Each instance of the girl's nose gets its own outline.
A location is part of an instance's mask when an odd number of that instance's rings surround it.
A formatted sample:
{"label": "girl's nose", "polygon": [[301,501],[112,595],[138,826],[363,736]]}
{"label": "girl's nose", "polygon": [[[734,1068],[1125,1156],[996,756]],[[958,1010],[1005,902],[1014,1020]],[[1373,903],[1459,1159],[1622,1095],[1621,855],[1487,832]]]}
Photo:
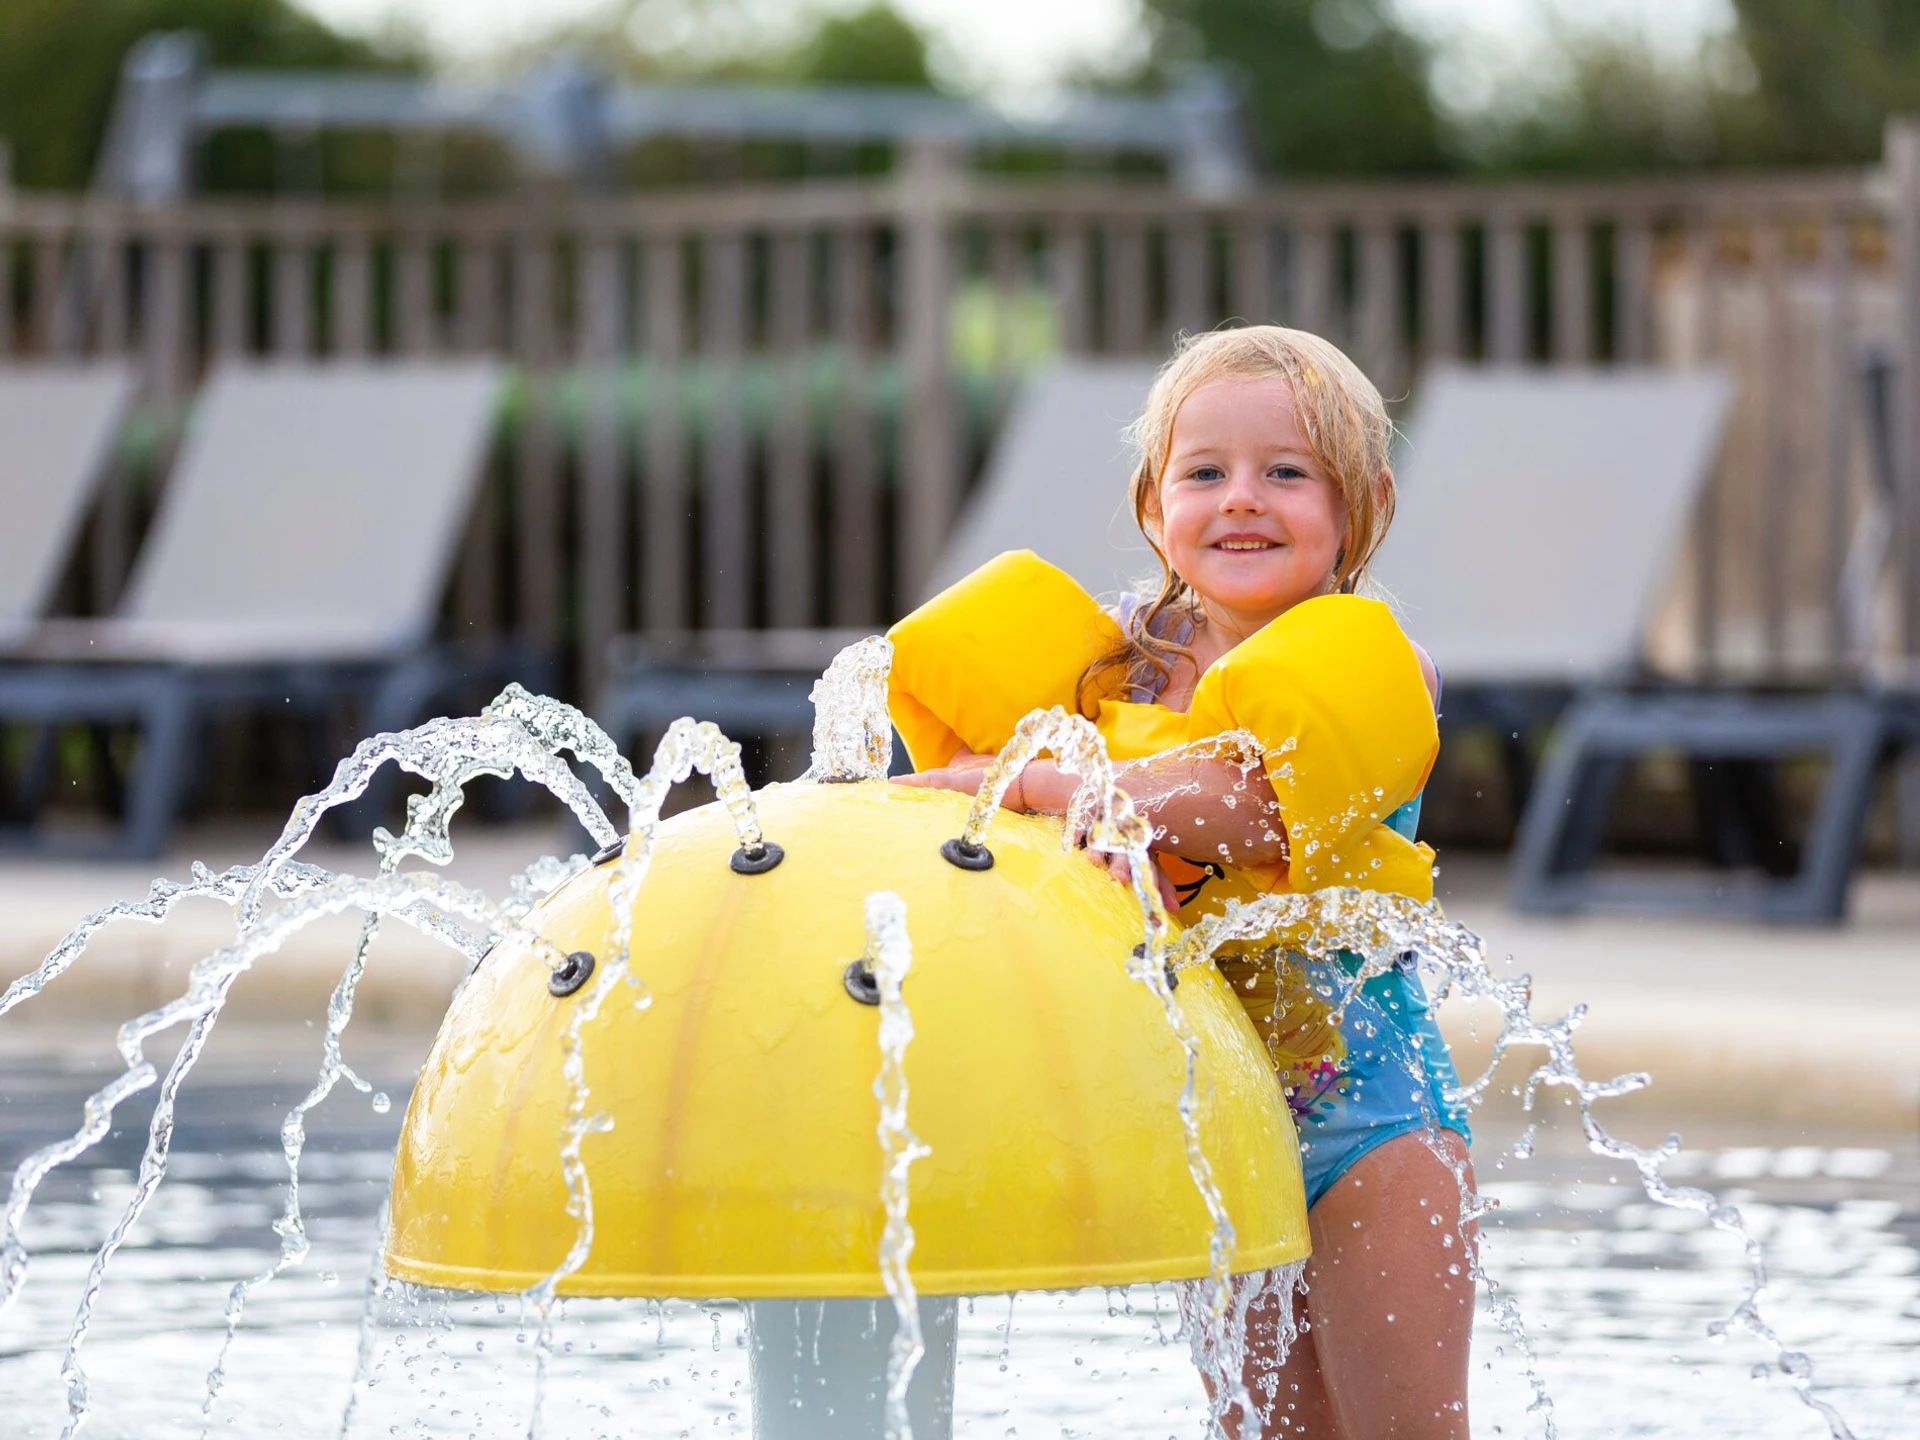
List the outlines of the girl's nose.
{"label": "girl's nose", "polygon": [[1262,494],[1258,475],[1238,470],[1229,471],[1228,481],[1220,493],[1219,505],[1222,511],[1261,513],[1264,509],[1264,498]]}

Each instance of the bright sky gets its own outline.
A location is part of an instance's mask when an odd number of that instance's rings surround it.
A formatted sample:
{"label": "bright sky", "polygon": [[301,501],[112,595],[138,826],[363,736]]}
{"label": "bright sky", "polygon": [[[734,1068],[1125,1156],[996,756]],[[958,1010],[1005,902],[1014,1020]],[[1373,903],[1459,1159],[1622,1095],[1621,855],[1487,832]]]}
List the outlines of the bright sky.
{"label": "bright sky", "polygon": [[[895,0],[940,39],[944,62],[956,79],[1010,100],[1036,89],[1045,90],[1074,65],[1107,63],[1138,45],[1138,0]],[[1473,100],[1474,78],[1495,61],[1516,62],[1554,21],[1639,27],[1661,42],[1683,45],[1727,20],[1730,0],[1394,0],[1408,24],[1442,41],[1461,101]],[[369,30],[393,19],[426,35],[440,51],[456,58],[474,58],[605,8],[609,0],[300,0],[307,8],[344,27]],[[820,8],[853,8],[853,0],[758,0],[769,15],[802,14]]]}

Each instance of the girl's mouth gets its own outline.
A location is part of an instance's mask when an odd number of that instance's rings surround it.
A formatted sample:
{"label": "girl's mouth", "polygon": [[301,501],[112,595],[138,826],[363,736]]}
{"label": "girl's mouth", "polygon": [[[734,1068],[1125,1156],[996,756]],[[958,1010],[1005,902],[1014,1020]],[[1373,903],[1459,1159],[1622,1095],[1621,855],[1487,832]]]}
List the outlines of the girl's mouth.
{"label": "girl's mouth", "polygon": [[1230,537],[1214,542],[1211,548],[1232,552],[1257,552],[1279,548],[1279,542],[1252,537]]}

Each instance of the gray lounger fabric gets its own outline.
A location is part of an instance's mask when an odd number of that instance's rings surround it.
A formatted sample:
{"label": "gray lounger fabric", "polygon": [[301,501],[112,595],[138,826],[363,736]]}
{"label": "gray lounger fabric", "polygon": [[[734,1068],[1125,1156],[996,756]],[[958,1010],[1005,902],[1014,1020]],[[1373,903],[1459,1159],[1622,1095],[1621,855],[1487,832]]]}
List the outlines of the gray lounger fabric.
{"label": "gray lounger fabric", "polygon": [[61,365],[0,365],[0,625],[10,629],[30,624],[46,612],[113,446],[134,389],[130,371],[118,363]]}
{"label": "gray lounger fabric", "polygon": [[116,648],[205,662],[372,659],[405,651],[429,638],[441,591],[480,480],[499,386],[498,368],[484,361],[232,368],[214,375],[206,389],[114,624]]}
{"label": "gray lounger fabric", "polygon": [[1565,370],[1443,367],[1426,375],[1396,463],[1399,510],[1374,571],[1399,602],[1407,629],[1442,662],[1448,681],[1580,683],[1618,672],[1637,658],[1647,622],[1678,554],[1694,507],[1713,467],[1732,396],[1732,383],[1717,371]]}
{"label": "gray lounger fabric", "polygon": [[1159,563],[1139,533],[1126,499],[1133,458],[1120,432],[1138,416],[1157,366],[1143,361],[1067,361],[1027,381],[1013,406],[982,479],[935,571],[929,593],[938,591],[1004,550],[1028,547],[1072,575],[1095,596],[1112,596],[1143,575],[1159,575]]}

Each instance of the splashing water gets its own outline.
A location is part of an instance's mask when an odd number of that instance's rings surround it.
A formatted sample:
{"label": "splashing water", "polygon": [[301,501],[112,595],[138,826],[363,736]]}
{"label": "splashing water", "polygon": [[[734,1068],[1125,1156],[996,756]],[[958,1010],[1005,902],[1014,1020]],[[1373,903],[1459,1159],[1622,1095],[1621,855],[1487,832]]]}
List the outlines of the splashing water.
{"label": "splashing water", "polygon": [[1244,1386],[1245,1331],[1234,1327],[1231,1267],[1237,1236],[1202,1143],[1197,1092],[1200,1041],[1175,994],[1170,977],[1168,938],[1171,923],[1153,876],[1152,831],[1116,780],[1103,738],[1089,720],[1057,707],[1027,715],[985,773],[961,839],[964,845],[983,846],[992,821],[1020,770],[1046,750],[1061,768],[1081,777],[1067,812],[1062,843],[1070,848],[1083,836],[1088,849],[1127,856],[1133,890],[1141,908],[1144,938],[1129,964],[1129,974],[1152,991],[1183,1053],[1184,1080],[1175,1103],[1183,1128],[1188,1169],[1210,1217],[1209,1273],[1198,1319],[1211,1334],[1195,1345],[1212,1398],[1212,1426],[1224,1433],[1225,1415],[1235,1406],[1250,1414],[1254,1406]]}
{"label": "splashing water", "polygon": [[887,706],[887,686],[893,647],[883,636],[865,638],[841,651],[810,691],[809,698],[816,708],[812,762],[803,779],[837,783],[886,778],[892,765],[893,729]]}
{"label": "splashing water", "polygon": [[[82,1352],[110,1264],[166,1175],[178,1091],[203,1050],[233,983],[307,924],[353,909],[365,916],[354,952],[329,1002],[319,1075],[281,1127],[288,1178],[273,1264],[232,1287],[219,1354],[207,1378],[202,1420],[212,1423],[229,1352],[251,1296],[308,1255],[299,1180],[307,1116],[343,1082],[364,1094],[372,1089],[345,1061],[342,1046],[372,943],[389,917],[450,946],[473,967],[505,938],[522,937],[550,965],[562,958],[521,928],[540,899],[587,862],[543,858],[513,880],[501,903],[432,875],[398,871],[409,857],[444,866],[452,857],[450,826],[472,778],[519,774],[555,794],[602,847],[621,837],[566,759],[596,770],[627,811],[627,837],[613,869],[605,962],[571,1014],[563,1051],[569,1102],[559,1144],[576,1239],[565,1260],[524,1297],[537,1318],[535,1396],[528,1434],[539,1435],[557,1288],[584,1263],[593,1243],[592,1196],[581,1148],[610,1122],[592,1111],[582,1031],[621,988],[643,1009],[648,993],[630,964],[632,900],[645,876],[666,792],[697,769],[711,776],[744,850],[766,846],[735,745],[710,724],[676,721],[639,777],[602,730],[577,710],[513,686],[476,719],[444,720],[366,741],[340,764],[327,788],[302,800],[261,862],[216,874],[197,864],[186,882],[155,881],[144,900],[119,902],[88,915],[39,964],[0,994],[0,1016],[41,992],[77,962],[96,933],[123,920],[162,924],[184,899],[213,899],[235,911],[235,940],[193,966],[184,995],[121,1026],[116,1044],[125,1069],[87,1099],[79,1128],[19,1162],[0,1216],[0,1314],[18,1298],[29,1269],[20,1229],[40,1181],[102,1140],[123,1100],[159,1083],[134,1190],[90,1264],[60,1369],[67,1392],[66,1437],[76,1434],[91,1412]],[[1768,1276],[1760,1246],[1736,1209],[1702,1189],[1672,1184],[1661,1172],[1680,1150],[1677,1135],[1650,1150],[1615,1138],[1597,1119],[1595,1104],[1645,1087],[1645,1074],[1593,1081],[1580,1074],[1572,1045],[1584,1008],[1549,1022],[1532,1017],[1529,980],[1495,977],[1481,942],[1433,906],[1354,888],[1236,903],[1175,939],[1151,869],[1152,826],[1126,792],[1093,725],[1057,709],[1028,716],[987,771],[964,833],[966,844],[985,844],[996,809],[1021,768],[1044,750],[1079,778],[1062,841],[1128,859],[1144,937],[1129,972],[1155,995],[1187,1061],[1177,1107],[1186,1135],[1189,1167],[1211,1221],[1209,1277],[1182,1296],[1196,1359],[1209,1382],[1209,1433],[1222,1434],[1230,1411],[1255,1412],[1243,1378],[1249,1311],[1280,1303],[1281,1345],[1290,1344],[1297,1266],[1253,1278],[1230,1275],[1235,1233],[1200,1142],[1196,1088],[1198,1041],[1173,992],[1173,978],[1232,942],[1273,940],[1310,957],[1348,950],[1361,958],[1351,984],[1409,961],[1432,978],[1436,1003],[1450,994],[1494,1003],[1503,1018],[1486,1071],[1459,1086],[1457,1099],[1480,1104],[1503,1057],[1518,1049],[1542,1052],[1521,1090],[1529,1114],[1544,1087],[1570,1090],[1593,1153],[1631,1166],[1653,1202],[1696,1214],[1744,1244],[1750,1275],[1747,1290],[1711,1333],[1750,1335],[1771,1351],[1764,1373],[1782,1376],[1837,1440],[1851,1440],[1845,1419],[1815,1392],[1811,1360],[1786,1346],[1759,1311]],[[899,988],[910,961],[898,897],[868,897],[869,954],[882,990],[881,1142],[887,1158],[883,1274],[901,1320],[887,1368],[888,1434],[910,1438],[904,1402],[919,1348],[905,1207],[907,1167],[924,1152],[906,1125],[903,1053],[913,1031]],[[884,696],[891,647],[877,637],[843,652],[812,692],[818,711],[810,781],[878,779],[889,771],[892,749]],[[378,875],[342,877],[295,859],[328,809],[359,798],[387,763],[427,779],[430,790],[411,799],[402,835],[377,832]],[[1519,1307],[1480,1266],[1469,1227],[1492,1207],[1474,1192],[1464,1160],[1445,1156],[1462,1190],[1459,1235],[1469,1276],[1486,1290],[1491,1316],[1514,1341],[1547,1436],[1556,1433],[1552,1408]],[[371,1361],[380,1275],[376,1251],[353,1388],[339,1433],[346,1435]],[[188,1033],[163,1078],[143,1053],[146,1040],[182,1024]],[[1228,737],[1245,769],[1261,763],[1240,737]],[[1262,1415],[1274,1400],[1262,1383]]]}
{"label": "splashing water", "polygon": [[[1659,1173],[1681,1148],[1677,1134],[1650,1150],[1613,1137],[1593,1111],[1597,1102],[1634,1093],[1652,1082],[1644,1072],[1595,1081],[1581,1075],[1571,1040],[1586,1011],[1579,1005],[1555,1022],[1533,1018],[1529,978],[1503,979],[1493,974],[1481,938],[1446,919],[1441,907],[1382,892],[1334,889],[1303,895],[1269,895],[1252,902],[1229,902],[1224,911],[1189,928],[1175,950],[1174,969],[1207,962],[1224,944],[1283,936],[1303,955],[1325,955],[1346,949],[1363,957],[1349,992],[1408,957],[1436,977],[1434,1004],[1454,993],[1464,999],[1489,1001],[1499,1009],[1502,1024],[1485,1071],[1460,1085],[1454,1097],[1475,1104],[1485,1095],[1503,1058],[1515,1049],[1536,1048],[1545,1054],[1523,1083],[1522,1106],[1529,1114],[1542,1087],[1561,1087],[1573,1092],[1587,1146],[1594,1154],[1632,1164],[1648,1198],[1663,1206],[1696,1213],[1743,1243],[1750,1268],[1749,1288],[1727,1316],[1709,1326],[1710,1335],[1749,1333],[1773,1352],[1765,1370],[1788,1379],[1798,1398],[1824,1420],[1834,1440],[1852,1440],[1852,1431],[1837,1410],[1814,1393],[1811,1358],[1788,1348],[1761,1316],[1757,1305],[1768,1281],[1761,1247],[1736,1210],[1700,1188],[1675,1186]],[[1481,1266],[1467,1229],[1491,1208],[1471,1187],[1464,1162],[1451,1160],[1436,1146],[1461,1188],[1460,1237],[1470,1277],[1487,1292],[1490,1315],[1515,1344],[1548,1440],[1557,1433],[1552,1406],[1520,1308]],[[1409,1054],[1402,1062],[1420,1067],[1420,1058]],[[1439,1128],[1428,1116],[1430,1143]]]}
{"label": "splashing water", "polygon": [[688,779],[696,769],[711,777],[719,803],[731,814],[741,849],[754,854],[766,845],[740,759],[740,748],[711,723],[683,719],[675,721],[662,739],[646,777],[633,788],[629,802],[631,830],[609,882],[610,915],[606,963],[598,967],[590,989],[571,1010],[562,1041],[562,1071],[569,1095],[561,1147],[562,1171],[568,1193],[567,1214],[576,1221],[575,1241],[558,1267],[527,1293],[537,1315],[535,1391],[528,1440],[538,1440],[552,1353],[553,1313],[558,1287],[584,1264],[591,1251],[594,1231],[590,1182],[582,1154],[586,1136],[612,1128],[609,1116],[588,1113],[592,1097],[586,1077],[585,1027],[596,1018],[618,985],[633,988],[636,1008],[644,1008],[651,1000],[630,965],[632,902],[647,871],[662,807],[671,787]]}
{"label": "splashing water", "polygon": [[881,1193],[885,1219],[880,1250],[880,1274],[895,1311],[896,1327],[889,1344],[886,1373],[884,1426],[888,1440],[914,1440],[907,1403],[912,1377],[925,1352],[917,1294],[908,1270],[915,1238],[908,1218],[908,1172],[913,1162],[931,1153],[909,1128],[905,1053],[915,1031],[902,991],[912,960],[904,901],[889,892],[875,892],[865,900],[866,958],[877,983],[880,1012],[879,1026],[880,1068],[873,1087],[880,1109],[877,1133],[885,1161]]}

